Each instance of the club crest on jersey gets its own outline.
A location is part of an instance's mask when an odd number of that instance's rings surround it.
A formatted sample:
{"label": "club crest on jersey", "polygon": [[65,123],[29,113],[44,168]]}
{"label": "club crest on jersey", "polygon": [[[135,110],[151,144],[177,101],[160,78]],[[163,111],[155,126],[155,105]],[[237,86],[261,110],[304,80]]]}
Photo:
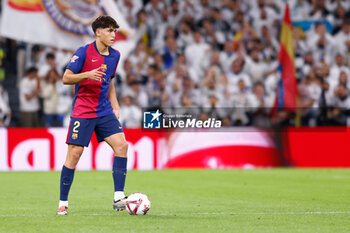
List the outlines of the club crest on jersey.
{"label": "club crest on jersey", "polygon": [[100,68],[102,72],[106,72],[107,70],[107,65],[105,64],[101,64],[101,67]]}
{"label": "club crest on jersey", "polygon": [[90,25],[97,17],[104,14],[105,10],[99,1],[93,0],[41,0],[42,4],[44,8],[48,14],[58,27],[66,32],[72,33],[78,35],[85,35],[94,36],[93,32]]}
{"label": "club crest on jersey", "polygon": [[71,62],[75,62],[75,59],[76,61],[79,57],[75,55],[71,58]]}
{"label": "club crest on jersey", "polygon": [[74,140],[78,138],[78,134],[77,133],[73,133],[72,136],[73,141]]}

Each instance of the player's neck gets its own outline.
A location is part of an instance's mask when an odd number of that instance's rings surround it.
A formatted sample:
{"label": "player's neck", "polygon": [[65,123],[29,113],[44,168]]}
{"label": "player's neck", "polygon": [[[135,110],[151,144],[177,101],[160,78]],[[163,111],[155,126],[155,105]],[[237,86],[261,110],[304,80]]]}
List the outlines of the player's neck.
{"label": "player's neck", "polygon": [[109,55],[109,51],[108,46],[107,46],[99,40],[96,40],[96,46],[99,53],[103,55]]}

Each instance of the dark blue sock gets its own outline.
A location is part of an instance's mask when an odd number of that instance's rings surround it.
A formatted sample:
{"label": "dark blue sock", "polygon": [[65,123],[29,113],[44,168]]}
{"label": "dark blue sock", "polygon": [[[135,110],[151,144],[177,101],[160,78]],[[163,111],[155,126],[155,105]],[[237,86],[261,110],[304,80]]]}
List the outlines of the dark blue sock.
{"label": "dark blue sock", "polygon": [[114,183],[114,190],[117,191],[124,191],[125,181],[127,170],[127,158],[122,157],[114,156],[113,167],[113,174],[112,172]]}
{"label": "dark blue sock", "polygon": [[60,200],[63,201],[67,201],[68,199],[68,195],[71,185],[73,181],[75,169],[71,169],[66,167],[67,166],[63,166],[61,174],[60,189]]}

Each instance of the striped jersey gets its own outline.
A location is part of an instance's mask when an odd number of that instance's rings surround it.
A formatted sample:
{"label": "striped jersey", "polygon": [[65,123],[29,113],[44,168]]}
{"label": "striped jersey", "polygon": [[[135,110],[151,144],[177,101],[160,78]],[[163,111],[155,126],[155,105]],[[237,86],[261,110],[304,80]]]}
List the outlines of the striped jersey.
{"label": "striped jersey", "polygon": [[72,105],[72,117],[77,118],[94,118],[114,113],[108,96],[111,79],[114,78],[116,70],[120,57],[120,52],[110,47],[109,48],[109,55],[101,55],[97,49],[96,42],[84,46],[79,48],[72,57],[70,62],[66,68],[76,74],[90,71],[99,67],[105,74],[101,81],[86,79],[76,84],[75,85],[75,94]]}

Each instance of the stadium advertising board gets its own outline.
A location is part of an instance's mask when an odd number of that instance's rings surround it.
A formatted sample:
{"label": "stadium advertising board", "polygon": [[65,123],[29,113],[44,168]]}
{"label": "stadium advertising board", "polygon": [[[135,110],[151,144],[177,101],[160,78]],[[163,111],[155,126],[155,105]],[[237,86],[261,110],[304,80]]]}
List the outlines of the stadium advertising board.
{"label": "stadium advertising board", "polygon": [[[281,166],[280,156],[269,133],[256,130],[252,132],[211,132],[200,130],[192,132],[145,132],[140,129],[125,129],[126,138],[129,144],[128,155],[128,169],[147,170],[171,168],[212,168],[210,169],[269,167]],[[12,128],[7,129],[3,128],[0,132],[0,171],[37,171],[60,170],[65,159],[67,148],[65,143],[66,137],[66,129],[60,128],[50,128],[34,129]],[[111,170],[112,164],[113,152],[106,143],[98,143],[94,134],[89,146],[85,149],[77,168],[79,170]]]}

